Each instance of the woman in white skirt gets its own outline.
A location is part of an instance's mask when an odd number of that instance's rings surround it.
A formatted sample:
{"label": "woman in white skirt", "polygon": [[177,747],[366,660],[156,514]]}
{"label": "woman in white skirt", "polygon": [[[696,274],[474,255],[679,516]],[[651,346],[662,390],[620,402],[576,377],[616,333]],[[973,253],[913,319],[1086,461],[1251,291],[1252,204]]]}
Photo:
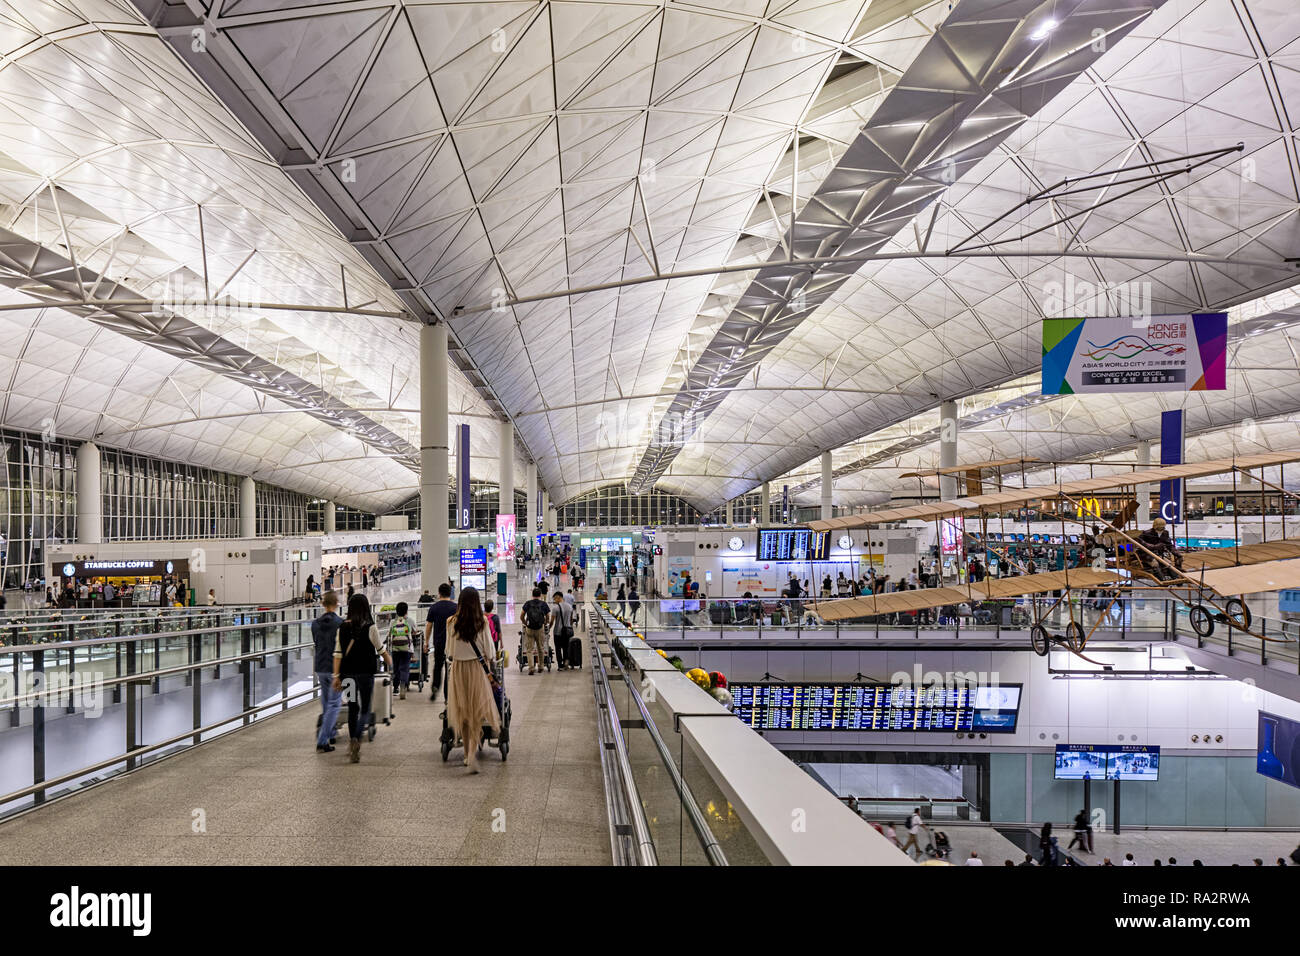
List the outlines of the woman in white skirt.
{"label": "woman in white skirt", "polygon": [[461,590],[456,613],[447,621],[448,637],[447,653],[449,670],[446,696],[448,725],[463,739],[465,751],[465,764],[472,773],[478,773],[477,751],[483,726],[491,727],[493,737],[500,732],[500,717],[494,700],[490,658],[494,648],[487,620],[482,610],[479,593],[474,587],[467,587]]}

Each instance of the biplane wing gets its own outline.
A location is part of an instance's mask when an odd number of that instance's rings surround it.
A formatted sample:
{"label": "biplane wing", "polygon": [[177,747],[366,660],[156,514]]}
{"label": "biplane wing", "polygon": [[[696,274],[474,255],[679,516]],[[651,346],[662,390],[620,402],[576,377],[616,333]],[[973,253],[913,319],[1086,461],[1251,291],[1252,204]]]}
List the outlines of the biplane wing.
{"label": "biplane wing", "polygon": [[1197,579],[1220,594],[1229,595],[1238,595],[1260,593],[1300,587],[1300,559],[1293,558],[1250,565],[1209,570]]}
{"label": "biplane wing", "polygon": [[809,527],[815,531],[832,531],[872,526],[911,519],[928,520],[1002,510],[1010,506],[1019,506],[1047,499],[1088,496],[1104,491],[1111,491],[1168,480],[1210,476],[1240,469],[1260,468],[1300,461],[1300,449],[1160,467],[1051,485],[1012,489],[965,498],[895,508],[810,522]]}
{"label": "biplane wing", "polygon": [[912,590],[877,595],[818,602],[816,609],[819,616],[828,621],[833,621],[886,614],[901,613],[998,598],[1006,598],[1069,589],[1088,589],[1120,584],[1125,581],[1124,575],[1114,571],[1099,571],[1088,568],[1075,569],[995,579],[987,579],[979,583],[961,587],[946,587]]}
{"label": "biplane wing", "polygon": [[1016,458],[974,462],[948,467],[903,473],[899,478],[934,477],[948,475],[958,475],[973,471],[977,472],[1013,465],[1043,464],[1042,459],[1032,458]]}
{"label": "biplane wing", "polygon": [[1300,539],[1280,539],[1276,541],[1258,543],[1234,548],[1230,547],[1183,553],[1183,572],[1193,576],[1201,571],[1252,565],[1300,557]]}

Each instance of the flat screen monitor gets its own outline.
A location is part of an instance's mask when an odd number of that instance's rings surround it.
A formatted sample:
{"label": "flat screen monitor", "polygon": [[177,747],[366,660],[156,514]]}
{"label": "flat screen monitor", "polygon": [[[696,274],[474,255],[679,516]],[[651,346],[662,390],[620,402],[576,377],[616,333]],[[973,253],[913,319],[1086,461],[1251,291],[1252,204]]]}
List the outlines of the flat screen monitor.
{"label": "flat screen monitor", "polygon": [[1023,533],[1016,533],[1016,540],[1019,542],[1024,542],[1026,539],[1026,535]]}
{"label": "flat screen monitor", "polygon": [[[981,730],[988,733],[1014,733],[1022,685],[1005,685],[987,689],[998,693],[981,696],[985,688],[966,685],[915,687],[903,685],[848,683],[806,684],[739,684],[732,682],[733,713],[754,729],[954,733]],[[991,706],[980,708],[980,700]]]}
{"label": "flat screen monitor", "polygon": [[1070,534],[1069,539],[1071,544],[1079,544],[1079,536],[1076,534]]}
{"label": "flat screen monitor", "polygon": [[1065,780],[1081,780],[1085,779],[1106,780],[1108,751],[1103,747],[1068,745],[1056,745],[1054,778]]}
{"label": "flat screen monitor", "polygon": [[783,528],[779,529],[759,529],[757,543],[757,560],[774,562],[827,561],[829,554],[830,532],[814,532],[806,528]]}
{"label": "flat screen monitor", "polygon": [[1158,780],[1160,750],[1158,746],[1147,746],[1135,745],[1114,748],[1109,751],[1107,759],[1107,778],[1114,780],[1154,782]]}
{"label": "flat screen monitor", "polygon": [[1258,736],[1257,769],[1258,773],[1294,787],[1300,787],[1300,722],[1262,711],[1258,715]]}

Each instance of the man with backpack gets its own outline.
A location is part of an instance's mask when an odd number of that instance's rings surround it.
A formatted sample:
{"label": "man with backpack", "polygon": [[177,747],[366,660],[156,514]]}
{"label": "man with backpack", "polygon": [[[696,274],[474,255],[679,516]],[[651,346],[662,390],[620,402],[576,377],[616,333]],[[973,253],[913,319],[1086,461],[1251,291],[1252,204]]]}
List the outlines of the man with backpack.
{"label": "man with backpack", "polygon": [[542,598],[542,589],[534,588],[532,592],[532,598],[522,606],[521,617],[524,629],[523,646],[523,656],[529,661],[529,675],[541,669],[544,658],[544,646],[546,630],[550,622],[550,612],[546,603]]}
{"label": "man with backpack", "polygon": [[408,616],[408,603],[399,601],[395,610],[395,616],[389,627],[387,638],[388,647],[394,663],[394,681],[399,691],[399,699],[406,699],[410,678],[410,661],[414,647],[415,629],[414,621]]}

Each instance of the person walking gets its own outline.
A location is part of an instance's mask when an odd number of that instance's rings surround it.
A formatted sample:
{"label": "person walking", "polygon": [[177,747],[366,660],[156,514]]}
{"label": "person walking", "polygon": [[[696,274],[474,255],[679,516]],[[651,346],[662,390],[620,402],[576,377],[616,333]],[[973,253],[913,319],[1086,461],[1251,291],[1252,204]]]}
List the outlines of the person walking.
{"label": "person walking", "polygon": [[317,753],[326,753],[334,751],[335,728],[341,704],[341,697],[334,685],[333,659],[337,634],[343,619],[337,614],[338,596],[330,590],[323,597],[321,615],[311,622],[311,630],[314,646],[314,668],[321,691],[322,714],[317,736]]}
{"label": "person walking", "polygon": [[906,829],[908,833],[908,837],[901,848],[905,853],[912,847],[916,847],[918,856],[923,855],[923,848],[919,841],[919,837],[923,828],[923,822],[919,807],[914,809],[906,823]]}
{"label": "person walking", "polygon": [[465,764],[471,773],[478,773],[477,752],[483,728],[488,727],[493,737],[500,733],[500,719],[493,693],[496,680],[487,661],[491,639],[489,627],[481,606],[477,589],[464,587],[454,614],[447,623],[450,658],[447,686],[447,725],[456,730],[464,744]]}
{"label": "person walking", "polygon": [[619,615],[626,618],[627,608],[627,601],[626,588],[624,584],[620,582],[615,600],[619,603]]}
{"label": "person walking", "polygon": [[572,623],[573,619],[573,608],[564,598],[563,594],[557,590],[554,596],[554,602],[552,606],[551,619],[558,670],[567,670],[568,652],[568,644],[573,635]]}
{"label": "person walking", "polygon": [[1056,853],[1055,838],[1052,834],[1052,825],[1050,821],[1044,824],[1040,831],[1039,847],[1042,855],[1041,865],[1046,866],[1056,865]]}
{"label": "person walking", "polygon": [[456,612],[457,604],[451,600],[452,589],[449,582],[438,586],[438,601],[429,606],[426,618],[423,646],[424,653],[428,654],[432,648],[432,671],[430,675],[431,689],[430,700],[435,701],[442,686],[443,671],[446,659],[447,630],[446,623]]}
{"label": "person walking", "polygon": [[532,598],[524,604],[521,610],[521,621],[523,625],[523,655],[529,664],[528,674],[532,675],[541,669],[544,660],[544,647],[546,631],[550,623],[550,609],[542,597],[542,590],[535,587],[532,591]]}
{"label": "person walking", "polygon": [[347,688],[348,719],[350,742],[349,758],[352,763],[359,763],[362,738],[371,709],[375,673],[377,669],[376,655],[382,656],[390,671],[393,666],[392,657],[384,647],[372,615],[369,602],[364,594],[355,594],[348,603],[347,615],[337,631],[334,654],[334,689],[341,693]]}
{"label": "person walking", "polygon": [[1090,852],[1089,839],[1091,828],[1086,811],[1081,809],[1074,819],[1073,836],[1067,847],[1067,852],[1072,849],[1077,843],[1083,852]]}
{"label": "person walking", "polygon": [[627,594],[632,623],[635,624],[636,618],[639,612],[641,604],[639,594],[634,582],[630,587]]}
{"label": "person walking", "polygon": [[387,645],[393,661],[394,684],[399,694],[399,699],[406,699],[410,681],[410,663],[415,643],[416,625],[408,614],[408,603],[399,601],[395,609],[395,616],[389,627],[387,637]]}

